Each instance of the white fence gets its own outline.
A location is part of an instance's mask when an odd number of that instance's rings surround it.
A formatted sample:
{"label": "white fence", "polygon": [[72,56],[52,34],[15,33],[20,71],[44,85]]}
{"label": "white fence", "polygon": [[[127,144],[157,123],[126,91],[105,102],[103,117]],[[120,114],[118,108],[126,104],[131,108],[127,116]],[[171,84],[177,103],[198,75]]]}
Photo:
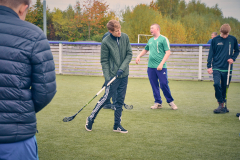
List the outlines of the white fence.
{"label": "white fence", "polygon": [[[100,62],[100,50],[101,46],[100,43],[84,44],[71,44],[73,43],[65,44],[60,43],[54,44],[50,44],[51,48],[54,58],[56,70],[57,74],[86,75],[102,76],[102,70]],[[176,46],[172,45],[171,48],[171,54],[167,62],[168,70],[168,78],[178,80],[212,80],[212,75],[207,74],[207,61],[208,51],[209,51],[206,47],[193,45],[189,47],[178,45]],[[135,65],[135,60],[137,56],[141,51],[144,48],[143,45],[137,46],[137,44],[133,44],[132,47],[133,52],[133,56],[132,60],[130,64],[130,72],[129,77],[138,77],[147,78],[147,72],[148,54],[141,58],[141,61],[139,65]],[[240,82],[240,58],[238,58],[234,64],[234,70],[233,72],[232,81]]]}

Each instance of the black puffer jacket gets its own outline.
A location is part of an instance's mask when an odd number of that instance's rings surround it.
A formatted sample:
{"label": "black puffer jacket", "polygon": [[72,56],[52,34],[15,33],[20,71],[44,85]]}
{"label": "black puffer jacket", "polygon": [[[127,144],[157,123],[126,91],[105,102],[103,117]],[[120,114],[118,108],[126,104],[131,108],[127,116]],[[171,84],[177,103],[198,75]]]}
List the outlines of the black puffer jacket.
{"label": "black puffer jacket", "polygon": [[0,143],[10,143],[25,140],[35,135],[36,131],[36,113],[46,106],[53,98],[56,92],[55,69],[53,58],[48,41],[41,29],[30,23],[20,20],[17,14],[11,9],[4,6],[0,6]]}

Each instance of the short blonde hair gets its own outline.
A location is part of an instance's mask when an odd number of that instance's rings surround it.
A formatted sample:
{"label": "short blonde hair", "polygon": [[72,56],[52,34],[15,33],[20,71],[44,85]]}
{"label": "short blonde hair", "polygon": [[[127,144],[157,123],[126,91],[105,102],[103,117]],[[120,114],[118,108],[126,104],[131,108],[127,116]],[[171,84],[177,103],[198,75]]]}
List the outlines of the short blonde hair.
{"label": "short blonde hair", "polygon": [[156,23],[152,24],[151,26],[155,25],[159,30],[160,32],[160,25]]}
{"label": "short blonde hair", "polygon": [[115,20],[110,20],[107,24],[107,29],[111,31],[115,31],[113,30],[117,29],[121,28],[121,26],[119,22]]}
{"label": "short blonde hair", "polygon": [[231,29],[230,25],[228,24],[223,24],[220,29],[220,32],[224,34],[226,34],[230,33]]}

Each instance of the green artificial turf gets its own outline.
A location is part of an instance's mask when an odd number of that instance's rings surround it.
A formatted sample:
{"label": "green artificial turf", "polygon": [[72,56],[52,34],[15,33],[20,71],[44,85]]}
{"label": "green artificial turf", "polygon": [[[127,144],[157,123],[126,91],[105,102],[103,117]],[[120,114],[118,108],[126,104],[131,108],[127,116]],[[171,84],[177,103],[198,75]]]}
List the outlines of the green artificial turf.
{"label": "green artificial turf", "polygon": [[85,130],[85,122],[97,102],[103,94],[99,95],[70,122],[63,122],[62,119],[73,115],[85,105],[101,88],[104,81],[104,77],[72,76],[57,75],[57,94],[49,105],[37,114],[38,126],[39,133],[36,134],[38,145],[40,160],[80,160],[85,159],[108,160],[120,160],[125,159],[129,160],[180,159],[234,159],[232,160],[240,159],[240,122],[236,116],[236,112],[240,112],[240,83],[231,83],[228,92],[228,105],[229,113],[217,115],[213,114],[213,110],[217,107],[217,103],[214,94],[213,82],[191,81],[176,81],[170,80],[169,85],[178,110],[171,110],[163,95],[163,109],[151,110],[150,106],[154,104],[153,94],[148,79],[140,79],[130,78],[129,80],[125,103],[130,104],[134,106],[133,110],[126,110],[124,107],[122,118],[122,126],[130,132],[126,134],[113,132],[114,114],[113,110],[102,109],[99,113],[93,125],[93,129],[90,133]]}

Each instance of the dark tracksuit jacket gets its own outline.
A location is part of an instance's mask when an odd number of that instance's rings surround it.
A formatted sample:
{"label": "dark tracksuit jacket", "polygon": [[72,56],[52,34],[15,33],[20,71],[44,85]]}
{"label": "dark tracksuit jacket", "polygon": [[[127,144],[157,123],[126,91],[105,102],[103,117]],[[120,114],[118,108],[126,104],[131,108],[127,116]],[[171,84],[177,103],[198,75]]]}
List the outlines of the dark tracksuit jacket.
{"label": "dark tracksuit jacket", "polygon": [[[210,49],[207,62],[207,68],[212,68],[213,70],[213,75],[215,92],[215,96],[218,102],[221,103],[226,102],[226,95],[227,79],[228,69],[229,63],[226,61],[231,58],[235,61],[237,57],[239,54],[239,49],[237,39],[233,36],[229,35],[227,38],[223,38],[219,35],[213,39],[211,43]],[[233,67],[233,65],[232,64],[231,67],[231,71]],[[231,75],[229,81],[230,84],[231,79]],[[229,54],[230,51],[230,56]]]}
{"label": "dark tracksuit jacket", "polygon": [[[227,60],[231,58],[232,60],[233,58],[234,62],[239,54],[239,49],[237,40],[234,36],[230,35],[226,38],[225,39],[218,35],[217,37],[213,38],[210,48],[207,63],[207,68],[211,68],[214,70],[225,71],[225,73],[228,69],[228,64]],[[229,53],[229,48],[230,50],[230,56]],[[231,69],[232,71],[232,67],[231,65]]]}

